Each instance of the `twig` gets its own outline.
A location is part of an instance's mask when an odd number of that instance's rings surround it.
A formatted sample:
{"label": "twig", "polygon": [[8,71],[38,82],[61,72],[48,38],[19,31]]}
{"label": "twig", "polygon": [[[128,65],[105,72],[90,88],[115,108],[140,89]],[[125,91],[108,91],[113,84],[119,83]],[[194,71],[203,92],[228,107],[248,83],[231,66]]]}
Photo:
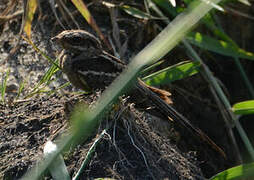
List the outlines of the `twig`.
{"label": "twig", "polygon": [[[59,0],[59,2],[65,11],[69,16],[76,26],[76,28],[80,29],[80,27],[78,23],[75,19],[73,15],[72,14],[65,5],[62,0]],[[66,18],[65,20],[67,20]]]}
{"label": "twig", "polygon": [[103,130],[101,134],[99,136],[94,142],[92,146],[90,148],[82,164],[81,165],[81,166],[77,173],[72,179],[72,180],[76,180],[80,178],[79,177],[85,168],[88,163],[91,159],[93,152],[94,154],[95,149],[98,144],[102,139],[105,134],[106,134],[106,130]]}
{"label": "twig", "polygon": [[226,125],[226,129],[229,137],[231,140],[231,142],[234,148],[233,147],[234,156],[236,157],[237,161],[238,162],[242,162],[242,159],[240,153],[239,148],[238,146],[233,132],[231,126],[232,123],[228,122],[232,119],[227,115],[229,114],[225,112],[227,112],[225,108],[220,100],[213,87],[211,86],[210,85],[210,89],[213,95],[218,106],[222,116]]}
{"label": "twig", "polygon": [[6,22],[10,20],[18,17],[22,15],[24,11],[22,10],[20,10],[10,15],[4,16],[0,16],[0,25],[5,23]]}

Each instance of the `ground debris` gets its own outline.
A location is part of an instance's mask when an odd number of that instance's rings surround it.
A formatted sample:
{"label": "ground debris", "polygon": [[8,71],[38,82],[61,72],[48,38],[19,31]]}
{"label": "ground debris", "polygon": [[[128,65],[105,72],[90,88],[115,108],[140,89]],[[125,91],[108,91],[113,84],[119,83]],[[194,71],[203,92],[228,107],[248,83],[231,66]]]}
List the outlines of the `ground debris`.
{"label": "ground debris", "polygon": [[[99,144],[88,166],[81,176],[86,178],[107,177],[112,177],[118,179],[162,179],[166,178],[171,179],[202,179],[202,174],[200,168],[196,166],[195,157],[188,156],[179,151],[170,138],[170,124],[145,112],[140,112],[128,103],[124,104],[120,104],[117,110],[112,111],[104,119],[101,124],[92,137],[83,144],[78,146],[74,151],[66,155],[65,161],[71,175],[74,175],[78,170],[89,148],[95,138],[103,129],[107,128],[107,134]],[[4,118],[1,122],[0,134],[1,142],[0,148],[1,154],[0,177],[4,179],[12,178],[19,178],[39,160],[42,158],[42,149],[47,140],[52,139],[57,129],[61,129],[68,121],[68,112],[66,112],[66,104],[75,104],[78,102],[83,101],[89,96],[61,96],[53,95],[53,96],[34,99],[24,102],[17,103],[12,105],[0,105],[0,113]],[[165,128],[160,128],[160,124]],[[164,127],[168,126],[168,130]]]}

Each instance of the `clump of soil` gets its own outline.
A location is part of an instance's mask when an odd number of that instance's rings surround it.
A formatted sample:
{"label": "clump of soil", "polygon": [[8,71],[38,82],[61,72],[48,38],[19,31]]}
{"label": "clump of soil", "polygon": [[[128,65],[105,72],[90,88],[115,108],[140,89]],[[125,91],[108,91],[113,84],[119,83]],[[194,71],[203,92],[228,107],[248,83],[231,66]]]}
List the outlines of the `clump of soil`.
{"label": "clump of soil", "polygon": [[[156,179],[171,178],[175,179],[179,178],[184,179],[198,179],[204,176],[197,164],[195,155],[190,153],[183,153],[171,142],[173,138],[168,138],[171,136],[170,131],[172,125],[164,120],[155,117],[147,113],[142,113],[138,111],[133,107],[122,104],[118,111],[110,114],[112,117],[105,118],[95,134],[99,133],[108,126],[107,134],[96,148],[96,151],[82,177],[88,178],[105,177],[136,179],[149,179],[153,177]],[[38,160],[42,158],[42,153],[44,145],[47,141],[53,138],[59,130],[67,124],[68,111],[67,104],[73,103],[77,101],[84,101],[84,97],[61,97],[53,95],[49,97],[38,98],[25,101],[6,106],[2,105],[0,110],[1,114],[1,127],[0,131],[1,135],[1,175],[2,179],[13,179],[21,177],[28,169],[35,165]],[[66,161],[69,171],[72,175],[77,172],[84,158],[94,139],[94,138],[79,146],[74,151],[67,155]],[[86,102],[90,101],[86,95]]]}

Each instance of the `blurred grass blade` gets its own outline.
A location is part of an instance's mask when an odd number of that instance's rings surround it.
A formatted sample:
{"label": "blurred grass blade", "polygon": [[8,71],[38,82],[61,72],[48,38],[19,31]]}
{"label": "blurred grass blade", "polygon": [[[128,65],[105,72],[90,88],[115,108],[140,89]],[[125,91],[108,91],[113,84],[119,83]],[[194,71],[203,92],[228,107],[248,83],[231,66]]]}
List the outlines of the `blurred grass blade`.
{"label": "blurred grass blade", "polygon": [[[49,171],[51,175],[54,180],[69,180],[71,179],[69,174],[65,163],[62,154],[60,154],[55,158],[54,162],[50,165],[49,170]],[[49,141],[46,142],[44,148],[43,147],[43,152],[44,156],[51,156],[58,148],[56,144],[49,140]]]}
{"label": "blurred grass blade", "polygon": [[[221,172],[214,176],[209,179],[211,180],[234,180],[247,178],[249,179],[253,179],[254,177],[254,163],[250,163],[248,164],[240,165],[226,170],[222,172]],[[251,177],[253,178],[250,178]]]}
{"label": "blurred grass blade", "polygon": [[[22,179],[37,179],[42,176],[48,167],[54,160],[61,151],[69,149],[71,146],[73,150],[73,148],[80,143],[85,141],[95,129],[99,124],[102,118],[106,112],[115,100],[127,89],[130,84],[134,82],[140,73],[141,70],[146,66],[154,63],[160,59],[164,56],[177,45],[177,44],[184,36],[208,11],[213,8],[202,2],[198,1],[194,1],[195,5],[196,6],[192,6],[173,20],[171,24],[170,24],[152,41],[130,61],[127,68],[123,71],[103,93],[101,97],[98,100],[94,108],[90,109],[82,106],[81,109],[77,109],[72,117],[73,127],[71,133],[67,135],[61,137],[58,144],[58,150],[52,156],[46,157],[39,163],[37,163],[36,167],[31,168],[27,174]],[[215,3],[221,0],[214,0]]]}
{"label": "blurred grass blade", "polygon": [[237,0],[240,2],[248,6],[251,6],[251,3],[247,0]]}
{"label": "blurred grass blade", "polygon": [[157,17],[151,16],[151,15],[140,10],[136,8],[126,5],[123,5],[119,7],[123,10],[128,14],[132,16],[137,18],[146,20],[153,19],[162,19]]}
{"label": "blurred grass blade", "polygon": [[108,49],[112,49],[110,45],[100,30],[96,23],[96,22],[91,14],[88,9],[84,2],[81,0],[71,0],[74,5],[75,5],[78,10],[86,20],[90,26],[94,29],[97,34],[103,42],[108,48]]}
{"label": "blurred grass blade", "polygon": [[252,114],[254,113],[254,100],[248,100],[250,101],[245,101],[237,103],[233,105],[232,110],[235,114],[241,115]]}
{"label": "blurred grass blade", "polygon": [[6,102],[5,101],[4,97],[5,99],[5,94],[6,90],[7,82],[10,72],[10,69],[8,69],[6,74],[5,77],[3,76],[5,78],[2,79],[1,90],[1,98],[2,102]]}
{"label": "blurred grass blade", "polygon": [[204,2],[212,6],[216,9],[222,12],[224,12],[224,9],[220,6],[212,2],[212,0],[201,0]]}
{"label": "blurred grass blade", "polygon": [[191,62],[185,61],[187,62],[182,62],[164,69],[163,69],[141,79],[147,84],[150,85],[159,85],[168,84],[174,81],[182,79],[186,77],[191,76],[199,72],[200,63],[198,62]]}
{"label": "blurred grass blade", "polygon": [[217,40],[208,36],[202,34],[198,32],[190,32],[186,38],[190,42],[195,45],[203,49],[209,50],[213,52],[215,52],[222,55],[234,57],[243,58],[245,59],[254,60],[254,55],[252,52],[248,52],[240,48],[233,46],[229,43],[221,40]]}
{"label": "blurred grass blade", "polygon": [[26,7],[26,11],[25,14],[26,12],[25,21],[24,30],[26,33],[28,38],[31,39],[31,26],[35,11],[36,11],[37,7],[37,0],[28,0],[27,3]]}
{"label": "blurred grass blade", "polygon": [[174,0],[169,0],[169,1],[174,8],[176,5],[176,1]]}

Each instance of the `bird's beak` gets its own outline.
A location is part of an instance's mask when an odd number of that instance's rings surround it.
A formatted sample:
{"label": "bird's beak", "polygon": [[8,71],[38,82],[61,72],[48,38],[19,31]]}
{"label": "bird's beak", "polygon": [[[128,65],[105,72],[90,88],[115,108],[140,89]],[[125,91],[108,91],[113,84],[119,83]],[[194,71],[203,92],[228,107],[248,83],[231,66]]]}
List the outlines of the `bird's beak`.
{"label": "bird's beak", "polygon": [[57,51],[61,50],[62,46],[60,42],[60,38],[57,36],[54,37],[50,39],[50,40],[53,46],[56,50]]}

